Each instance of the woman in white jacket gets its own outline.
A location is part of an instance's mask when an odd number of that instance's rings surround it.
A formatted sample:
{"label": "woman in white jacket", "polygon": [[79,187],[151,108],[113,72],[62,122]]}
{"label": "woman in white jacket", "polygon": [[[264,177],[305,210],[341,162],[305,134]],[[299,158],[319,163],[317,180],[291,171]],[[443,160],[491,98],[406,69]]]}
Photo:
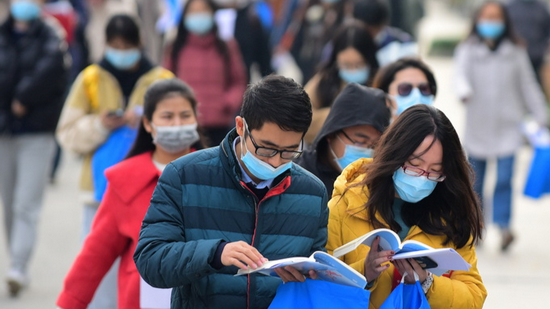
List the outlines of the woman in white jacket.
{"label": "woman in white jacket", "polygon": [[475,15],[471,32],[468,38],[458,46],[455,57],[456,67],[456,89],[461,100],[465,103],[467,110],[467,121],[464,144],[476,174],[475,189],[481,198],[487,159],[497,159],[497,179],[493,194],[493,222],[498,225],[502,233],[501,249],[505,252],[515,238],[510,230],[513,165],[516,151],[520,148],[523,142],[521,125],[527,111],[542,125],[546,125],[547,115],[544,96],[535,78],[526,50],[514,35],[510,20],[502,4],[490,0],[482,5]]}

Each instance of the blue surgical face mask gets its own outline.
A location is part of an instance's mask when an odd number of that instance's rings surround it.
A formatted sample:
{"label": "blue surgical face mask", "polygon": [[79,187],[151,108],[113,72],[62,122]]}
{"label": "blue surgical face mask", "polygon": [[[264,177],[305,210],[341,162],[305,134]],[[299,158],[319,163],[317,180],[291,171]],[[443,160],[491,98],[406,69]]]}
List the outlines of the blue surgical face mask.
{"label": "blue surgical face mask", "polygon": [[41,9],[39,5],[33,1],[27,0],[20,0],[12,3],[10,9],[11,14],[14,19],[21,21],[30,21],[39,17],[41,12]]}
{"label": "blue surgical face mask", "polygon": [[363,84],[368,80],[370,71],[368,67],[363,67],[365,68],[355,69],[356,70],[339,69],[339,75],[341,79],[348,83],[353,83]]}
{"label": "blue surgical face mask", "polygon": [[115,49],[107,46],[105,53],[105,57],[108,62],[116,68],[122,70],[126,70],[134,67],[141,58],[141,53],[139,49],[133,49],[123,50]]}
{"label": "blue surgical face mask", "polygon": [[338,165],[343,171],[346,167],[350,164],[362,158],[372,158],[373,154],[373,148],[358,147],[360,146],[346,144],[342,140],[337,134],[338,139],[345,144],[345,146],[344,154],[341,158],[337,158],[331,147],[330,150],[334,156],[335,160]]}
{"label": "blue surgical face mask", "polygon": [[487,39],[493,40],[498,38],[503,34],[505,30],[505,26],[503,22],[486,20],[481,20],[476,24],[476,29],[478,33],[482,38]]}
{"label": "blue surgical face mask", "polygon": [[430,195],[436,187],[437,182],[429,180],[424,176],[413,176],[405,174],[405,173],[402,167],[395,171],[393,176],[394,186],[400,198],[405,201],[411,203],[416,203]]}
{"label": "blue surgical face mask", "polygon": [[207,34],[212,29],[214,24],[214,20],[212,14],[208,13],[191,13],[187,15],[184,21],[184,24],[187,30],[194,34],[199,36]]}
{"label": "blue surgical face mask", "polygon": [[[245,139],[241,138],[240,144],[241,148],[241,160],[248,170],[254,176],[259,179],[264,180],[273,179],[280,175],[292,167],[293,161],[283,164],[276,168],[258,158],[248,150]],[[249,132],[245,121],[243,120],[245,127],[243,131],[245,132]]]}
{"label": "blue surgical face mask", "polygon": [[397,107],[396,115],[400,114],[405,110],[410,107],[417,104],[421,104],[432,105],[434,97],[433,95],[426,96],[421,94],[420,90],[418,88],[414,88],[408,96],[402,96],[398,95],[393,97],[396,101]]}

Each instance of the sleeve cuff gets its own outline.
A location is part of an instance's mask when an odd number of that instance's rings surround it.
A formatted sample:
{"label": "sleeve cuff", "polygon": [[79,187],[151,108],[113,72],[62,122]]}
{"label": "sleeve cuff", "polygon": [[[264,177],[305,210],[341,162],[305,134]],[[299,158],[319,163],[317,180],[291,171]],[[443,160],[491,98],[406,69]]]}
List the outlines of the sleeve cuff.
{"label": "sleeve cuff", "polygon": [[224,248],[228,242],[222,241],[218,246],[218,248],[217,248],[212,262],[211,265],[213,268],[218,270],[222,268],[224,265],[222,264],[221,257]]}

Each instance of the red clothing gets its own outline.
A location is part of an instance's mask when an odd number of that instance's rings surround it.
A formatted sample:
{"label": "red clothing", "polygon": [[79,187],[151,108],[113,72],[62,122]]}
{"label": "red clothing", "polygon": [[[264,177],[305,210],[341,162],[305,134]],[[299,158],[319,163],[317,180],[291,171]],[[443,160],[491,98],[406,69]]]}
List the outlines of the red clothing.
{"label": "red clothing", "polygon": [[[242,101],[242,97],[246,89],[247,77],[241,54],[237,43],[233,40],[227,41],[230,63],[230,78],[226,86],[225,64],[222,55],[218,52],[215,35],[197,36],[189,33],[185,44],[179,52],[178,64],[173,73],[180,79],[186,82],[193,88],[198,102],[198,121],[203,127],[208,128],[230,127],[234,126],[234,119],[238,112]],[[164,56],[164,67],[173,71],[170,48]]]}
{"label": "red clothing", "polygon": [[120,266],[118,274],[118,309],[139,309],[139,292],[140,276],[134,263],[133,256],[137,243],[142,222],[147,210],[160,173],[152,161],[152,152],[148,152],[123,161],[107,170],[106,175],[108,182],[106,193],[93,222],[91,231],[64,281],[64,288],[57,301],[57,306],[66,309],[85,309],[91,301],[99,284],[117,257],[121,256]]}

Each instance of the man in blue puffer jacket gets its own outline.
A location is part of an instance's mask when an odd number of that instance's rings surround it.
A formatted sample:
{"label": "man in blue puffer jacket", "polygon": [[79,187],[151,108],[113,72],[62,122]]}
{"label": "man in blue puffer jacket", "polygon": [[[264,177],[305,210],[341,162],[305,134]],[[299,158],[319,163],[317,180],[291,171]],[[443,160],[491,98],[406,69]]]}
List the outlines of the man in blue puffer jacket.
{"label": "man in blue puffer jacket", "polygon": [[318,250],[325,250],[328,214],[326,188],[320,180],[291,161],[301,154],[303,137],[311,122],[312,116],[310,99],[301,86],[288,78],[272,75],[249,87],[244,96],[241,116],[236,117],[236,128],[229,133],[219,146],[189,154],[168,165],[159,180],[143,223],[134,259],[141,276],[152,286],[163,288],[173,287],[171,308],[268,308],[281,281],[303,281],[305,277],[292,268],[276,270],[281,278],[260,275],[234,276],[239,268],[257,267],[265,261],[296,256],[308,256]]}

